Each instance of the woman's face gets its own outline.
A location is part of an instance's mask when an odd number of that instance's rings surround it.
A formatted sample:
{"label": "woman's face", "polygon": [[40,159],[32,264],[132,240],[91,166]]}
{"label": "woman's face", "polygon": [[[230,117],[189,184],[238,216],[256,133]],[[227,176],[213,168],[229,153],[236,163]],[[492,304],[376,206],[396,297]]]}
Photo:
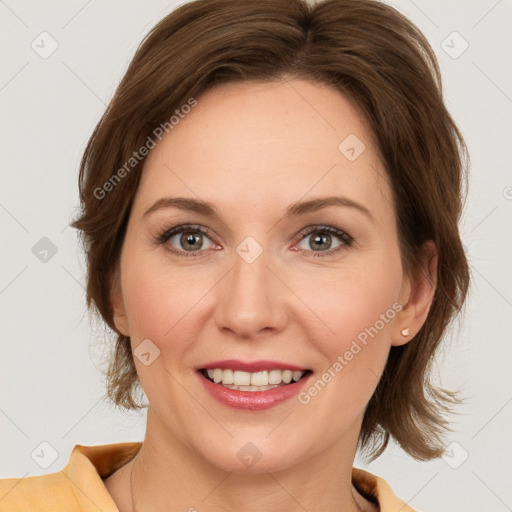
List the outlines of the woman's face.
{"label": "woman's face", "polygon": [[[403,275],[391,191],[371,136],[360,114],[342,94],[326,86],[294,78],[289,82],[228,84],[206,92],[191,111],[148,155],[127,228],[113,300],[117,328],[131,338],[138,375],[149,402],[148,435],[176,443],[202,460],[228,471],[275,471],[327,454],[355,451],[364,410],[381,376],[391,344],[404,343],[400,310],[409,288]],[[210,382],[201,370],[208,368],[214,380],[224,379],[218,383]],[[232,389],[233,385],[253,384],[260,387]],[[182,232],[170,230],[190,223]]]}

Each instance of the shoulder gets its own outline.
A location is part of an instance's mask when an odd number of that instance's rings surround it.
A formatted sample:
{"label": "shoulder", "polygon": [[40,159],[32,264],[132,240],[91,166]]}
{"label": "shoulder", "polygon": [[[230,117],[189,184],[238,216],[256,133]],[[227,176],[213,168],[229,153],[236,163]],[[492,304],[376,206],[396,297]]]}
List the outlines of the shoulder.
{"label": "shoulder", "polygon": [[380,512],[416,512],[395,495],[391,487],[384,479],[358,468],[353,468],[352,473],[352,481],[357,490],[367,499],[371,502],[379,506]]}
{"label": "shoulder", "polygon": [[0,479],[0,512],[96,512],[100,510],[104,512],[117,512],[115,505],[102,480],[125,463],[136,454],[141,445],[139,442],[91,446],[75,445],[66,466],[61,471],[39,476],[27,476],[19,478]]}
{"label": "shoulder", "polygon": [[36,510],[39,512],[69,512],[80,509],[71,507],[78,504],[75,498],[71,483],[62,471],[60,472],[39,476],[5,479],[0,479],[0,511],[18,512],[30,510]]}

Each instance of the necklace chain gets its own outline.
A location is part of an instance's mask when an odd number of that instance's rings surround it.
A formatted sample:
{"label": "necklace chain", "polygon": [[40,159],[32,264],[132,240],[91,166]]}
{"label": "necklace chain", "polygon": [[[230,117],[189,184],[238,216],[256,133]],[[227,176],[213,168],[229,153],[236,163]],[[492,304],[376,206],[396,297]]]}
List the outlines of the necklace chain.
{"label": "necklace chain", "polygon": [[134,502],[133,492],[132,479],[133,469],[135,464],[136,456],[135,456],[130,473],[130,486],[131,502],[131,506],[132,512],[136,512]]}

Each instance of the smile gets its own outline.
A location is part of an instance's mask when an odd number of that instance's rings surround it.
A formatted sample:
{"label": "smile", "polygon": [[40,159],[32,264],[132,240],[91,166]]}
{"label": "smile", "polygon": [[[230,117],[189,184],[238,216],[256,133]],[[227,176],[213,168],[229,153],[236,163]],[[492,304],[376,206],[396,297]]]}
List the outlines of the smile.
{"label": "smile", "polygon": [[296,366],[263,361],[252,363],[245,363],[238,361],[224,361],[215,363],[211,363],[206,367],[198,368],[198,374],[203,385],[211,396],[223,404],[236,409],[253,410],[268,409],[298,394],[312,373],[310,369],[302,369]]}
{"label": "smile", "polygon": [[203,375],[211,381],[224,387],[234,390],[255,392],[267,390],[299,381],[307,372],[299,370],[283,370],[277,369],[255,372],[235,371],[228,369],[214,368],[216,369],[203,369]]}

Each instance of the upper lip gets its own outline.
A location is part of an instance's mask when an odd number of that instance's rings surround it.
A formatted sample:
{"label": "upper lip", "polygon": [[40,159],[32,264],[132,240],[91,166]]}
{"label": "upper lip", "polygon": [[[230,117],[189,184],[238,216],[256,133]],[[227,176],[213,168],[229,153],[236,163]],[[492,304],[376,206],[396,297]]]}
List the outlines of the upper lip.
{"label": "upper lip", "polygon": [[213,361],[197,367],[198,370],[203,369],[229,369],[234,371],[257,372],[267,370],[272,370],[276,369],[283,370],[306,371],[309,369],[303,367],[278,361],[268,360],[247,361],[233,360],[220,360],[218,361]]}

